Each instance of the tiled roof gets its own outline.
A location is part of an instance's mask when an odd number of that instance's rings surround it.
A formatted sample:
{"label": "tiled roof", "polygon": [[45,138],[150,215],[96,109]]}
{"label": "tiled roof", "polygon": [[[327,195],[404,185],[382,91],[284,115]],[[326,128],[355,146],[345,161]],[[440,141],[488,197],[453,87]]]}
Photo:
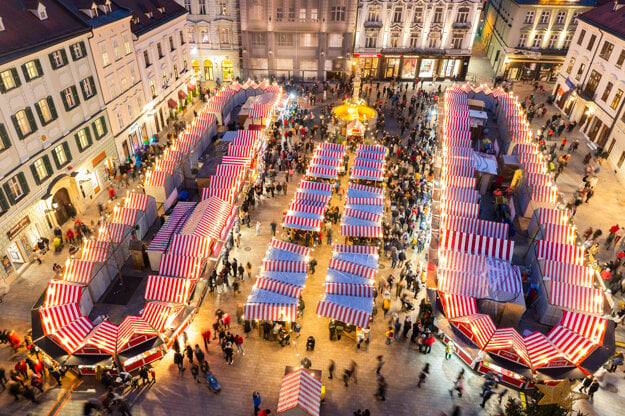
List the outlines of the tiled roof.
{"label": "tiled roof", "polygon": [[0,64],[37,51],[56,43],[88,31],[90,28],[54,0],[40,0],[41,4],[46,8],[47,19],[41,20],[29,10],[38,8],[39,1],[33,0],[0,0],[0,13],[5,29],[0,34]]}
{"label": "tiled roof", "polygon": [[604,4],[585,13],[580,16],[579,19],[615,35],[625,39],[625,4],[621,0],[616,8],[614,3],[610,3]]}
{"label": "tiled roof", "polygon": [[[132,11],[133,19],[131,22],[131,29],[137,36],[175,18],[187,13],[186,9],[173,0],[114,0],[120,5]],[[147,17],[149,12],[152,17]],[[164,10],[164,12],[159,11],[159,9]]]}
{"label": "tiled roof", "polygon": [[88,25],[92,27],[98,27],[127,17],[131,14],[126,8],[121,7],[114,1],[110,1],[111,11],[106,13],[102,12],[102,10],[98,9],[98,15],[93,18],[80,10],[90,9],[92,4],[99,6],[105,4],[106,0],[56,0],[60,3],[64,5],[67,9],[73,13],[80,19]]}

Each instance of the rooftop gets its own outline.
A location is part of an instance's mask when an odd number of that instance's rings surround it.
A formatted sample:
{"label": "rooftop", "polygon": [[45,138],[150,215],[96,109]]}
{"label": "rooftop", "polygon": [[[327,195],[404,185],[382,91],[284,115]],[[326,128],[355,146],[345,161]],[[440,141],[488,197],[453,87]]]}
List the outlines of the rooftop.
{"label": "rooftop", "polygon": [[89,27],[54,0],[43,0],[39,1],[27,0],[0,0],[0,16],[5,28],[0,34],[0,63],[4,63],[47,47],[56,43],[89,31]]}
{"label": "rooftop", "polygon": [[528,5],[543,5],[547,6],[562,5],[566,5],[566,7],[577,6],[586,6],[593,7],[598,4],[602,4],[610,0],[573,0],[569,1],[557,0],[512,0],[519,4]]}
{"label": "rooftop", "polygon": [[[62,4],[71,12],[85,23],[91,27],[98,27],[124,18],[130,16],[130,11],[109,0],[56,0]],[[92,9],[95,13],[91,13]]]}
{"label": "rooftop", "polygon": [[118,4],[132,12],[131,29],[135,35],[140,35],[169,21],[177,17],[185,15],[188,11],[174,0],[114,0]]}
{"label": "rooftop", "polygon": [[625,4],[622,0],[618,3],[606,3],[581,15],[579,19],[591,25],[595,26],[619,37],[625,40]]}

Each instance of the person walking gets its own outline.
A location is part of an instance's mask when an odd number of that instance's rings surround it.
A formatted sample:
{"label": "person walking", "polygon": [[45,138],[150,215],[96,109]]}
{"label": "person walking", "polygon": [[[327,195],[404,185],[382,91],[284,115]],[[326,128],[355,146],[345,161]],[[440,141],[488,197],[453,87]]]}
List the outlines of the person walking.
{"label": "person walking", "polygon": [[276,234],[277,224],[275,221],[273,221],[270,223],[272,234],[272,235],[274,238]]}
{"label": "person walking", "polygon": [[184,364],[183,366],[184,359],[181,353],[179,352],[175,352],[174,357],[174,362],[178,367],[179,373],[182,373],[184,370],[185,372]]}
{"label": "person walking", "polygon": [[582,393],[586,393],[586,391],[592,383],[594,379],[595,378],[591,375],[588,375],[583,381],[579,391]]}
{"label": "person walking", "polygon": [[248,279],[251,279],[252,267],[251,263],[249,262],[247,262],[246,265],[246,271],[248,275]]}
{"label": "person walking", "polygon": [[383,359],[383,355],[378,355],[377,358],[378,363],[377,364],[376,375],[379,375],[381,370],[385,363],[385,362]]}
{"label": "person walking", "polygon": [[427,377],[429,374],[429,363],[426,363],[421,372],[419,375],[419,378],[417,386],[419,388],[421,388],[421,386],[425,381]]}
{"label": "person walking", "polygon": [[453,388],[449,390],[449,393],[452,398],[453,396],[453,392],[456,391],[458,392],[458,398],[462,397],[462,393],[464,388],[463,383],[464,385],[464,375],[465,371],[463,368],[458,375],[455,381],[454,380]]}
{"label": "person walking", "polygon": [[260,409],[262,401],[260,393],[257,391],[253,393],[253,397],[254,415],[257,416],[260,411]]}
{"label": "person walking", "polygon": [[589,401],[592,402],[593,402],[594,398],[594,395],[599,388],[599,381],[596,379],[594,379],[588,389]]}
{"label": "person walking", "polygon": [[148,384],[150,383],[149,379],[149,375],[148,371],[145,366],[141,366],[139,373],[139,375],[142,381],[142,385]]}
{"label": "person walking", "polygon": [[332,379],[334,378],[335,364],[334,360],[330,360],[330,363],[328,368],[329,376],[329,377],[327,378]]}
{"label": "person walking", "polygon": [[211,332],[209,328],[207,328],[202,331],[201,335],[203,339],[206,352],[208,352],[208,344],[210,344],[210,342]]}
{"label": "person walking", "polygon": [[260,228],[261,224],[258,220],[256,223],[256,229],[255,227],[256,232],[256,236],[259,236],[260,234]]}
{"label": "person walking", "polygon": [[495,393],[491,388],[488,388],[485,392],[484,390],[482,397],[483,397],[482,401],[480,405],[483,409],[484,408],[486,403]]}

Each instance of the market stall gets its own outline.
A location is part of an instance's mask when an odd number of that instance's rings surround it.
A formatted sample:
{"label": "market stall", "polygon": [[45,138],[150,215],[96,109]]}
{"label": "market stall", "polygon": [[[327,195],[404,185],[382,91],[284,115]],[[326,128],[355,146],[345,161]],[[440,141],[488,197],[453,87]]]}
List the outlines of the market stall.
{"label": "market stall", "polygon": [[299,367],[298,369],[285,375],[282,379],[277,410],[278,414],[286,416],[318,416],[320,412],[322,383],[320,379],[320,374],[316,377],[313,371]]}
{"label": "market stall", "polygon": [[91,299],[97,302],[106,292],[110,284],[114,279],[118,272],[116,266],[105,261],[100,262],[72,259],[68,259],[65,264],[64,272],[62,276],[62,280],[70,282],[79,283],[87,286]]}
{"label": "market stall", "polygon": [[173,238],[176,234],[176,231],[182,228],[192,211],[195,209],[196,203],[192,202],[178,202],[166,220],[164,225],[160,228],[156,235],[149,244],[147,251],[151,269],[154,271],[158,271],[162,254],[167,251]]}

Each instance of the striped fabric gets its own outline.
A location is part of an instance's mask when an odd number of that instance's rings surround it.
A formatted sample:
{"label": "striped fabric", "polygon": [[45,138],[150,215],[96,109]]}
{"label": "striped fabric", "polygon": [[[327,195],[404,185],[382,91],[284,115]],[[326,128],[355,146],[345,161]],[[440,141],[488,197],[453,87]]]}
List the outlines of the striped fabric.
{"label": "striped fabric", "polygon": [[309,161],[309,166],[316,166],[334,168],[339,168],[342,164],[341,160],[333,159],[318,157],[314,157]]}
{"label": "striped fabric", "polygon": [[377,170],[382,171],[385,169],[385,163],[381,161],[379,162],[370,161],[366,161],[361,159],[356,159],[353,164],[352,168],[360,168]]}
{"label": "striped fabric", "polygon": [[562,244],[574,244],[576,237],[576,228],[572,226],[564,225],[548,224],[543,225],[544,235],[544,239],[550,241]]}
{"label": "striped fabric", "polygon": [[83,316],[58,330],[52,335],[52,339],[60,345],[68,354],[72,354],[78,350],[86,337],[93,328],[93,325],[89,319]]}
{"label": "striped fabric", "polygon": [[555,361],[562,360],[563,357],[559,350],[549,341],[545,335],[537,331],[523,338],[523,340],[532,366],[534,370],[544,367],[551,367]]}
{"label": "striped fabric", "polygon": [[441,248],[447,250],[451,250],[469,253],[479,255],[498,258],[510,262],[512,261],[514,242],[510,240],[498,239],[453,231],[449,231],[441,235],[439,243]]}
{"label": "striped fabric", "polygon": [[122,224],[130,226],[134,226],[137,222],[138,210],[129,208],[119,207],[115,207],[113,214],[109,220],[110,223],[117,224]]}
{"label": "striped fabric", "polygon": [[117,223],[103,222],[100,226],[98,230],[98,234],[97,239],[99,241],[117,243],[121,243],[127,235],[131,234],[126,225]]}
{"label": "striped fabric", "polygon": [[107,242],[103,242],[92,240],[84,240],[82,249],[81,254],[81,260],[97,262],[106,262],[108,258],[110,251],[110,244]]}
{"label": "striped fabric", "polygon": [[95,355],[105,354],[114,355],[116,351],[118,331],[118,326],[113,324],[108,321],[102,321],[91,331],[84,341],[79,352],[80,354]]}
{"label": "striped fabric", "polygon": [[445,229],[496,238],[504,239],[508,239],[509,228],[509,224],[482,220],[474,218],[470,218],[452,215],[441,216],[441,222],[439,227],[441,230]]}
{"label": "striped fabric", "polygon": [[345,208],[342,215],[342,218],[347,217],[352,217],[378,223],[382,224],[381,223],[383,218],[382,215],[376,214],[350,208]]}
{"label": "striped fabric", "polygon": [[187,279],[174,277],[155,276],[151,275],[148,278],[144,296],[147,301],[159,301],[183,304],[187,303],[192,292],[195,286],[195,281],[191,279]]}
{"label": "striped fabric", "polygon": [[48,282],[43,307],[49,307],[67,304],[79,303],[84,290],[86,289],[86,286],[79,284],[61,281],[53,281]]}
{"label": "striped fabric", "polygon": [[167,172],[155,170],[148,170],[146,173],[144,184],[145,187],[161,187],[165,186],[166,182],[168,176],[170,176]]}
{"label": "striped fabric", "polygon": [[66,265],[62,278],[62,280],[72,282],[84,284],[88,284],[93,276],[94,262],[74,259],[69,259]]}
{"label": "striped fabric", "polygon": [[441,190],[441,200],[452,200],[474,204],[478,203],[480,195],[478,191],[474,189],[469,188],[457,187],[447,187],[442,189]]}
{"label": "striped fabric", "polygon": [[367,153],[386,154],[388,151],[387,147],[381,145],[377,145],[359,144],[356,149],[356,153]]}
{"label": "striped fabric", "polygon": [[383,229],[381,225],[374,225],[370,226],[360,225],[351,225],[341,224],[341,235],[345,237],[353,237],[376,238],[383,238]]}
{"label": "striped fabric", "polygon": [[584,263],[584,251],[583,247],[572,245],[559,244],[557,243],[540,240],[536,242],[536,255],[537,259],[543,259],[563,262],[582,266]]}
{"label": "striped fabric", "polygon": [[331,194],[333,188],[332,184],[327,183],[323,183],[311,181],[301,180],[298,186],[298,190],[303,189],[328,192],[326,193]]}
{"label": "striped fabric", "polygon": [[472,177],[452,176],[448,176],[444,177],[441,177],[441,183],[442,187],[458,187],[475,188],[476,184],[476,178]]}
{"label": "striped fabric", "polygon": [[328,294],[334,294],[348,296],[369,297],[373,297],[373,285],[356,284],[340,283],[330,282],[332,283],[325,283],[325,292]]}
{"label": "striped fabric", "polygon": [[378,247],[374,246],[351,245],[339,244],[333,244],[333,251],[336,253],[346,253],[359,254],[378,255]]}
{"label": "striped fabric", "polygon": [[384,178],[384,171],[381,169],[367,169],[355,167],[351,169],[350,178],[353,179],[357,179],[377,181],[382,181]]}
{"label": "striped fabric", "polygon": [[559,325],[566,327],[597,345],[603,345],[603,341],[607,324],[607,320],[602,318],[575,312],[564,310]]}
{"label": "striped fabric", "polygon": [[292,273],[308,273],[308,264],[303,261],[297,261],[275,260],[269,260],[263,259],[262,262],[261,269],[264,271],[289,272]]}
{"label": "striped fabric", "polygon": [[482,350],[495,332],[496,328],[492,319],[489,315],[479,314],[474,314],[452,319],[449,321]]}
{"label": "striped fabric", "polygon": [[144,319],[136,316],[128,316],[119,324],[117,343],[117,349],[118,353],[135,346],[159,335],[157,331],[149,325],[147,323]]}
{"label": "striped fabric", "polygon": [[531,368],[531,361],[522,337],[514,328],[498,328],[484,348],[484,350],[509,360],[526,366]]}
{"label": "striped fabric", "polygon": [[604,304],[604,298],[602,290],[587,287],[577,286],[565,283],[555,281],[551,283],[551,288],[549,300],[552,305],[556,305],[564,308],[578,310],[582,312],[594,314],[603,314]]}
{"label": "striped fabric", "polygon": [[551,330],[547,336],[547,338],[562,354],[568,360],[575,365],[579,365],[594,349],[596,346],[590,341],[563,326],[557,325]]}
{"label": "striped fabric", "polygon": [[[230,175],[230,176],[223,175],[218,177],[214,176],[210,177],[209,188],[223,188],[238,189],[240,184],[241,180],[239,176],[234,176]],[[205,198],[201,199],[204,200]],[[206,189],[208,188],[203,188]]]}
{"label": "striped fabric", "polygon": [[488,297],[488,281],[482,276],[465,272],[448,270],[438,268],[438,289],[446,293],[461,296],[477,298],[484,298]]}
{"label": "striped fabric", "polygon": [[75,302],[70,304],[67,304],[50,307],[45,308],[45,307],[39,309],[39,314],[41,319],[44,335],[51,335],[59,329],[80,318],[81,316],[79,308]]}
{"label": "striped fabric", "polygon": [[526,176],[526,184],[529,186],[537,185],[546,186],[553,186],[553,179],[551,175],[547,174],[527,173]]}
{"label": "striped fabric", "polygon": [[370,205],[383,206],[385,201],[381,198],[373,198],[353,197],[349,197],[347,198],[346,199],[346,205]]}
{"label": "striped fabric", "polygon": [[311,249],[307,247],[284,241],[276,239],[277,238],[272,238],[269,246],[282,250],[287,251],[304,256],[310,256]]}
{"label": "striped fabric", "polygon": [[534,201],[542,202],[551,204],[555,204],[557,201],[557,188],[554,186],[550,186],[532,185],[530,188],[530,198]]}
{"label": "striped fabric", "polygon": [[473,297],[460,296],[446,293],[439,291],[439,297],[441,301],[445,315],[448,320],[468,315],[472,315],[477,313],[477,308],[476,301]]}
{"label": "striped fabric", "polygon": [[568,214],[566,210],[555,209],[551,208],[538,208],[536,214],[539,224],[547,224],[568,225]]}
{"label": "striped fabric", "polygon": [[321,393],[322,383],[304,368],[301,368],[283,377],[279,397],[277,408],[277,414],[287,412],[291,409],[300,408],[303,414],[314,416],[320,415]]}
{"label": "striped fabric", "polygon": [[450,200],[442,200],[441,203],[441,215],[454,215],[464,217],[473,218],[477,219],[479,215],[479,204],[475,204],[458,201]]}
{"label": "striped fabric", "polygon": [[375,279],[376,269],[342,260],[333,257],[330,261],[329,268],[335,269],[341,271],[363,277],[371,280]]}
{"label": "striped fabric", "polygon": [[189,278],[192,279],[199,279],[204,271],[204,259],[200,257],[195,257],[182,255],[168,254],[162,254],[159,270],[159,275],[165,276]]}
{"label": "striped fabric", "polygon": [[147,209],[150,196],[146,194],[141,194],[132,192],[128,192],[125,197],[124,202],[124,207],[127,208],[139,210],[144,211]]}
{"label": "striped fabric", "polygon": [[157,331],[162,332],[166,329],[168,320],[174,318],[182,311],[184,307],[161,302],[148,302],[145,306],[141,314],[141,317],[146,323]]}
{"label": "striped fabric", "polygon": [[170,243],[170,241],[177,230],[181,229],[187,218],[193,210],[196,205],[194,202],[181,202],[183,201],[177,203],[164,225],[161,227],[156,235],[150,243],[147,251],[158,251],[162,252],[166,251]]}
{"label": "striped fabric", "polygon": [[290,322],[295,321],[297,314],[296,304],[257,303],[246,303],[244,306],[244,319],[249,320],[265,320],[286,321]]}
{"label": "striped fabric", "polygon": [[341,305],[323,299],[317,304],[316,315],[333,319],[362,328],[368,328],[371,313]]}
{"label": "striped fabric", "polygon": [[320,202],[312,201],[308,201],[312,203],[308,204],[299,201],[291,204],[288,209],[292,215],[296,215],[297,217],[297,212],[299,212],[317,215],[321,217],[324,215],[326,208],[326,204]]}
{"label": "striped fabric", "polygon": [[317,146],[317,149],[329,150],[342,152],[343,154],[345,151],[345,145],[333,143],[324,142],[320,142]]}
{"label": "striped fabric", "polygon": [[543,278],[548,280],[557,281],[574,285],[588,287],[593,287],[594,277],[594,273],[591,267],[571,264],[554,261],[546,260],[544,262],[544,267]]}
{"label": "striped fabric", "polygon": [[170,254],[184,255],[193,257],[208,258],[211,254],[212,243],[210,238],[205,238],[188,235],[177,234],[172,236],[171,243],[169,249]]}
{"label": "striped fabric", "polygon": [[255,288],[263,289],[278,293],[282,295],[291,297],[295,298],[299,298],[302,288],[298,286],[288,284],[271,279],[258,277],[255,282]]}
{"label": "striped fabric", "polygon": [[321,178],[332,179],[336,180],[338,177],[338,169],[330,167],[310,166],[306,170],[305,176]]}
{"label": "striped fabric", "polygon": [[322,220],[317,218],[311,218],[300,216],[299,217],[295,211],[284,216],[283,227],[296,229],[316,231],[320,231],[321,228]]}
{"label": "striped fabric", "polygon": [[208,188],[203,188],[201,200],[203,201],[211,197],[216,197],[225,201],[230,204],[233,204],[236,199],[238,195],[238,189],[232,188],[217,188],[212,187]]}

